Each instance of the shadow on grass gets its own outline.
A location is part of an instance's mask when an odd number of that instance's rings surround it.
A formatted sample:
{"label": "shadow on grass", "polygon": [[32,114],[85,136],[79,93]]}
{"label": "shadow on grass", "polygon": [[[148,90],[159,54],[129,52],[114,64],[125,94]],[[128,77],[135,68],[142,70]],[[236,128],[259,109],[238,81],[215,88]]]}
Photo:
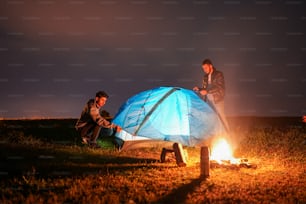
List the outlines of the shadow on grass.
{"label": "shadow on grass", "polygon": [[156,202],[153,202],[157,204],[176,203],[186,203],[184,202],[188,199],[187,197],[189,192],[194,192],[195,189],[201,185],[201,182],[205,182],[207,180],[204,178],[198,177],[200,178],[194,179],[189,183],[184,185],[183,185],[176,189],[172,189],[174,190],[172,192]]}
{"label": "shadow on grass", "polygon": [[44,148],[40,146],[36,147],[32,146],[7,144],[0,144],[0,178],[6,178],[27,175],[34,175],[40,177],[58,177],[75,176],[93,174],[112,174],[118,172],[122,172],[133,169],[146,168],[164,168],[159,164],[158,159],[150,158],[138,158],[120,155],[114,151],[92,150],[86,147],[76,147],[77,151],[73,151],[69,152],[69,147],[60,147],[55,148],[49,147]]}

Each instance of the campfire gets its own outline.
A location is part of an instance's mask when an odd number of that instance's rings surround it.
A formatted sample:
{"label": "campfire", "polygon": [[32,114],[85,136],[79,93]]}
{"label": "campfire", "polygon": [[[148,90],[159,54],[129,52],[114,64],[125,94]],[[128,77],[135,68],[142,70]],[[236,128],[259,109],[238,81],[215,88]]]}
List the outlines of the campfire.
{"label": "campfire", "polygon": [[228,142],[224,139],[220,139],[212,146],[210,156],[210,165],[212,168],[221,167],[230,167],[235,168],[239,167],[252,168],[256,168],[256,165],[254,164],[249,163],[248,159],[244,158],[235,158],[233,155],[233,151],[231,147]]}

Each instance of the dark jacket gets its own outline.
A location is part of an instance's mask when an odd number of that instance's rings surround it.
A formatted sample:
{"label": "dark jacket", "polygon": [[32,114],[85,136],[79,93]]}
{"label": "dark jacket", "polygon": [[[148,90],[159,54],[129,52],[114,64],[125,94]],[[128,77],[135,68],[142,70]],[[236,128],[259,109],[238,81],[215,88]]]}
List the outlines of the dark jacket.
{"label": "dark jacket", "polygon": [[112,128],[115,126],[105,118],[101,116],[101,112],[100,108],[98,108],[96,103],[95,103],[94,99],[90,99],[85,106],[81,114],[81,116],[79,120],[77,122],[75,126],[75,127],[77,130],[81,128],[90,123],[92,124],[96,124],[103,127],[108,128]]}
{"label": "dark jacket", "polygon": [[213,71],[211,77],[211,84],[208,84],[208,74],[204,75],[203,80],[202,88],[203,90],[207,90],[208,94],[212,94],[214,98],[214,102],[217,103],[224,100],[225,92],[225,83],[223,74],[221,71],[217,71],[213,66]]}

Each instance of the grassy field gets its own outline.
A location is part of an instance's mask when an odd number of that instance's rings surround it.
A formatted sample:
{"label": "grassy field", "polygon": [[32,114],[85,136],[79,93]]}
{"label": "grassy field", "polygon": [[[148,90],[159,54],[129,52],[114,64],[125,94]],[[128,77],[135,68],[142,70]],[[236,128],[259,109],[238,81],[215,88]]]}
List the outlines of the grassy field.
{"label": "grassy field", "polygon": [[257,169],[249,168],[235,168],[229,167],[211,168],[209,179],[200,178],[200,148],[185,148],[188,153],[188,163],[186,167],[177,167],[174,155],[168,155],[166,163],[160,163],[160,155],[162,147],[136,149],[118,152],[107,140],[102,141],[105,148],[99,149],[91,149],[82,145],[73,128],[76,119],[56,120],[0,120],[0,149],[1,153],[0,162],[0,203],[144,203],[306,203],[306,170],[305,166],[306,144],[306,124],[301,122],[301,118],[264,118],[246,117],[229,119],[236,145],[235,156],[246,158],[251,162],[257,165]]}

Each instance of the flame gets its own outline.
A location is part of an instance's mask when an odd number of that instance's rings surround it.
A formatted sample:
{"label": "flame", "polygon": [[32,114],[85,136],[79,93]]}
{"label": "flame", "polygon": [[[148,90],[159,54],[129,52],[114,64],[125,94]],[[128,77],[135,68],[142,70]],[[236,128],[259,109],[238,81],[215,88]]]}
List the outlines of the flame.
{"label": "flame", "polygon": [[227,161],[233,164],[239,162],[233,157],[233,153],[231,148],[228,142],[224,139],[220,139],[214,144],[211,150],[210,160],[213,160],[219,163],[220,164],[224,162],[222,161]]}

